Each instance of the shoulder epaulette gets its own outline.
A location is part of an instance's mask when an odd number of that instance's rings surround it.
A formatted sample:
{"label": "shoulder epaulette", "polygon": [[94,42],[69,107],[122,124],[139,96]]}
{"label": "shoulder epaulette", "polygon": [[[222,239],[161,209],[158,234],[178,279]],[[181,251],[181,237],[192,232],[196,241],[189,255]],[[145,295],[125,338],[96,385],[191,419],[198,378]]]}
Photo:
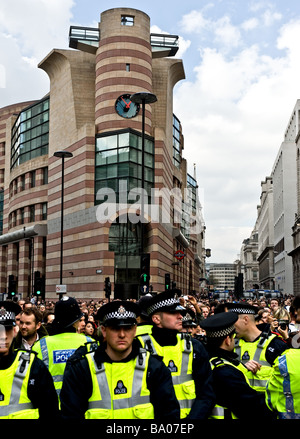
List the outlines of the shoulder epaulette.
{"label": "shoulder epaulette", "polygon": [[220,358],[215,358],[209,361],[213,364],[213,366],[217,367],[218,366],[223,365],[225,364],[223,360]]}

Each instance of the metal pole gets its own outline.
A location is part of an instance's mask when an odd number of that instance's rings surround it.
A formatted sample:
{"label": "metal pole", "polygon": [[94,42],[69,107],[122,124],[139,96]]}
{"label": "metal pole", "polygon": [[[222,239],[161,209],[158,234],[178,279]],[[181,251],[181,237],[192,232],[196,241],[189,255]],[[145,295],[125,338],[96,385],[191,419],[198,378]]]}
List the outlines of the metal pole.
{"label": "metal pole", "polygon": [[64,156],[62,156],[62,175],[61,180],[62,178],[61,189],[61,233],[60,252],[60,285],[62,285],[62,280],[63,260],[63,233],[64,223],[63,219],[64,207]]}
{"label": "metal pole", "polygon": [[141,255],[143,254],[144,250],[144,199],[145,177],[145,159],[144,155],[145,151],[145,98],[143,98],[142,101],[142,183],[142,190],[141,211]]}
{"label": "metal pole", "polygon": [[[64,159],[67,158],[73,157],[72,153],[68,151],[55,151],[54,156],[62,159],[61,188],[61,216],[60,247],[60,285],[62,285],[63,277],[62,273],[63,271],[63,241],[64,219]],[[61,299],[63,294],[62,292],[59,296],[60,300]]]}
{"label": "metal pole", "polygon": [[157,101],[157,97],[153,94],[148,92],[138,92],[130,96],[131,101],[138,104],[142,104],[142,179],[141,183],[142,189],[141,214],[141,236],[140,263],[144,250],[144,220],[145,222],[144,215],[144,202],[145,174],[145,156],[144,158],[145,152],[145,103],[149,104],[153,103]]}

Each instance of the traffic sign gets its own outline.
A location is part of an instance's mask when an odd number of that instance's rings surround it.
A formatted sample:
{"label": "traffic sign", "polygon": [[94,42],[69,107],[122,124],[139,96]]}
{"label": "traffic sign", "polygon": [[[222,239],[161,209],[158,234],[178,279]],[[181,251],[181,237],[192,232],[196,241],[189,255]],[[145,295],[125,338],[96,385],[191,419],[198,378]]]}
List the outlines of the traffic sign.
{"label": "traffic sign", "polygon": [[149,289],[149,286],[145,285],[142,285],[141,288],[141,292],[145,294],[148,293]]}
{"label": "traffic sign", "polygon": [[174,254],[174,255],[177,260],[181,260],[183,259],[185,255],[183,251],[181,250],[177,250]]}
{"label": "traffic sign", "polygon": [[56,293],[66,293],[67,291],[67,285],[56,285]]}

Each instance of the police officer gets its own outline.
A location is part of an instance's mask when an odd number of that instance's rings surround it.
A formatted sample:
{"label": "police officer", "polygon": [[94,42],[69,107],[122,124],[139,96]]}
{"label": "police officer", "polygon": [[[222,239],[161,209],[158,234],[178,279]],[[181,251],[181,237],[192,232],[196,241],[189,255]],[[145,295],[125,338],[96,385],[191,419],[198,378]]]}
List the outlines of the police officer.
{"label": "police officer", "polygon": [[180,417],[194,419],[207,419],[214,405],[214,394],[212,384],[212,375],[207,353],[202,343],[186,334],[180,332],[182,329],[182,322],[183,314],[187,313],[185,308],[181,306],[179,300],[174,292],[171,290],[159,294],[151,299],[147,311],[148,315],[152,318],[153,326],[152,333],[138,337],[142,345],[153,354],[162,357],[165,364],[170,370],[176,395],[180,405],[181,412]]}
{"label": "police officer", "polygon": [[82,313],[75,298],[63,296],[63,298],[57,302],[56,302],[54,311],[55,317],[52,323],[52,327],[53,335],[44,337],[34,344],[32,349],[38,354],[38,358],[42,360],[49,370],[53,378],[54,383],[58,396],[59,396],[62,385],[63,376],[66,363],[68,358],[74,353],[76,349],[88,342],[92,342],[93,338],[77,333],[77,328],[82,315]]}
{"label": "police officer", "polygon": [[255,316],[257,312],[257,308],[247,303],[227,303],[228,311],[237,314],[238,318],[235,324],[236,335],[235,350],[238,356],[239,360],[245,364],[248,370],[248,377],[252,387],[261,392],[265,392],[266,385],[272,370],[271,366],[274,364],[275,359],[285,351],[289,346],[283,339],[274,334],[266,333],[262,332],[257,326],[255,320]]}
{"label": "police officer", "polygon": [[16,322],[16,316],[20,313],[21,309],[19,305],[12,301],[0,301],[0,419],[6,418],[13,419],[31,419],[52,420],[59,419],[58,400],[50,373],[42,361],[38,359],[34,353],[24,350],[14,350],[14,339],[17,333]]}
{"label": "police officer", "polygon": [[216,396],[216,406],[213,410],[211,418],[220,419],[239,419],[243,420],[256,419],[276,419],[275,414],[266,406],[264,395],[256,391],[250,386],[245,374],[247,370],[243,364],[238,360],[238,356],[233,352],[234,348],[234,337],[235,329],[234,325],[238,318],[237,314],[225,312],[221,312],[209,317],[201,322],[202,327],[206,332],[207,341],[206,348],[209,354],[211,366],[213,371],[213,383]]}
{"label": "police officer", "polygon": [[182,330],[179,332],[184,332],[189,333],[192,337],[193,335],[193,329],[194,331],[197,327],[197,325],[195,322],[195,316],[196,318],[194,311],[191,309],[187,309],[187,311],[185,315],[183,315],[182,322]]}
{"label": "police officer", "polygon": [[180,411],[173,387],[170,373],[162,361],[150,355],[146,350],[142,349],[139,342],[135,339],[137,318],[139,309],[136,303],[129,301],[113,301],[102,306],[99,310],[96,317],[101,323],[101,328],[105,341],[101,343],[95,351],[86,353],[80,357],[75,355],[69,359],[66,366],[61,394],[61,406],[64,419],[148,419],[158,419],[162,421],[179,419]]}
{"label": "police officer", "polygon": [[269,407],[276,412],[278,419],[300,419],[300,391],[299,380],[300,350],[291,348],[286,351],[276,359],[272,369],[273,369],[272,374],[267,384],[266,393],[266,401]]}
{"label": "police officer", "polygon": [[152,328],[153,326],[152,321],[149,316],[148,317],[147,310],[148,304],[152,297],[151,293],[141,297],[140,298],[137,303],[138,306],[140,311],[138,316],[137,317],[137,321],[136,336],[138,336],[144,334],[148,334],[152,332]]}

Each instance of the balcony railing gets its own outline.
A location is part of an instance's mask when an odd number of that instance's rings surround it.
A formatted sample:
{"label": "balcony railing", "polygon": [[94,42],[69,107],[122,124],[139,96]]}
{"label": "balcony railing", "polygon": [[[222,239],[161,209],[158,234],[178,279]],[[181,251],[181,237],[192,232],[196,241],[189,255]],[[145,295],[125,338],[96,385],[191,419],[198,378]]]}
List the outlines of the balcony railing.
{"label": "balcony railing", "polygon": [[69,37],[69,47],[85,51],[92,53],[95,53],[99,45],[100,37],[100,32],[99,28],[91,28],[76,26],[70,26]]}
{"label": "balcony railing", "polygon": [[152,33],[150,36],[150,40],[153,54],[155,58],[156,57],[175,56],[179,48],[179,44],[178,42],[179,38],[177,35],[161,34]]}
{"label": "balcony railing", "polygon": [[[100,37],[100,32],[99,28],[92,28],[76,26],[70,26],[69,35],[69,47],[85,51],[92,53],[95,53],[99,45]],[[154,58],[164,57],[175,56],[179,48],[179,38],[177,35],[161,34],[152,33],[150,36],[150,41],[152,49],[152,53]]]}

